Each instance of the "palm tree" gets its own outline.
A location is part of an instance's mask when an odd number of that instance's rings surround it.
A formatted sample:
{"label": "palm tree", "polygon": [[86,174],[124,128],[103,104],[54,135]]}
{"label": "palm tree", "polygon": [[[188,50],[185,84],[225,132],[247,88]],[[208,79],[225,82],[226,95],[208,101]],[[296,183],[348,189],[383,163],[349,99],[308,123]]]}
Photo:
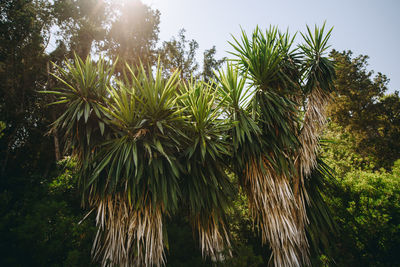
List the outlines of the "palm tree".
{"label": "palm tree", "polygon": [[61,87],[49,92],[60,97],[56,103],[65,105],[65,111],[53,124],[53,128],[64,132],[70,151],[78,159],[80,174],[79,184],[82,195],[82,202],[98,212],[96,218],[98,231],[94,241],[93,256],[101,261],[103,265],[165,265],[164,247],[168,243],[163,220],[180,209],[186,211],[194,231],[197,235],[204,256],[209,256],[214,260],[221,260],[230,255],[229,233],[225,215],[235,191],[232,180],[227,174],[232,169],[248,199],[250,211],[261,232],[262,241],[271,245],[274,266],[298,266],[309,263],[309,248],[307,236],[316,237],[311,231],[320,231],[324,221],[318,221],[315,227],[309,227],[317,217],[306,214],[326,213],[320,197],[320,181],[324,174],[317,162],[318,137],[324,122],[324,107],[332,90],[333,64],[323,56],[330,33],[323,35],[323,28],[303,36],[306,43],[292,50],[293,39],[288,33],[282,34],[274,27],[264,33],[257,28],[250,39],[243,31],[240,41],[234,38],[236,64],[229,63],[225,71],[220,71],[217,80],[213,83],[191,80],[182,82],[178,71],[165,79],[160,65],[154,70],[141,66],[128,66],[119,80],[113,73],[113,67],[100,58],[96,64],[89,58],[84,61],[77,57],[71,62],[65,62],[65,67],[58,67],[57,77]]}
{"label": "palm tree", "polygon": [[229,125],[220,116],[216,94],[211,87],[199,82],[180,83],[178,71],[165,80],[162,76],[162,69],[158,68],[154,75],[147,72],[143,66],[135,69],[128,66],[123,80],[114,80],[112,66],[107,68],[104,61],[100,59],[96,65],[88,58],[84,61],[75,56],[75,63],[66,63],[66,69],[59,67],[59,74],[55,75],[63,87],[47,93],[56,94],[60,99],[54,104],[66,104],[64,113],[54,122],[53,127],[64,131],[71,150],[78,160],[80,172],[80,185],[84,202],[97,210],[96,218],[98,229],[93,248],[93,257],[101,259],[103,265],[118,264],[122,266],[139,265],[163,265],[164,259],[165,232],[162,218],[176,212],[179,203],[186,206],[191,219],[194,231],[198,232],[203,253],[217,259],[224,248],[229,242],[225,222],[224,210],[228,205],[228,199],[232,186],[225,171],[227,166],[224,159],[229,153],[224,135]]}
{"label": "palm tree", "polygon": [[[309,248],[307,236],[307,207],[310,203],[305,181],[310,178],[311,172],[317,168],[317,153],[319,142],[319,135],[325,121],[324,109],[333,89],[334,70],[332,62],[323,56],[331,31],[324,35],[325,24],[321,29],[315,27],[314,35],[308,26],[306,35],[302,34],[305,44],[299,45],[296,49],[292,49],[293,40],[288,33],[281,33],[275,28],[271,28],[264,33],[258,28],[253,33],[250,39],[243,30],[240,40],[234,38],[233,46],[236,66],[228,66],[227,74],[220,73],[220,81],[223,95],[229,95],[227,103],[230,111],[230,117],[237,123],[231,134],[235,148],[234,165],[241,184],[248,198],[250,211],[260,228],[263,242],[271,245],[274,266],[297,266],[309,264]],[[240,98],[246,95],[241,93],[246,82],[238,79],[238,72],[242,73],[244,78],[248,78],[253,89],[251,100],[247,105],[240,105]]]}

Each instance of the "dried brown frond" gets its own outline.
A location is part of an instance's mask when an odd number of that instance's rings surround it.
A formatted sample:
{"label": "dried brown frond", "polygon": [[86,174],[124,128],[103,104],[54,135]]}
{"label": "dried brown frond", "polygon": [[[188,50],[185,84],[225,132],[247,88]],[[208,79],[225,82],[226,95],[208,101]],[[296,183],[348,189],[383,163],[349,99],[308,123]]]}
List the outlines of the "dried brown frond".
{"label": "dried brown frond", "polygon": [[112,266],[117,265],[122,267],[135,266],[160,266],[165,264],[164,252],[162,216],[161,208],[156,206],[151,205],[137,209],[128,204],[128,201],[120,195],[109,196],[104,199],[98,199],[92,203],[97,206],[97,212],[96,223],[98,227],[98,231],[93,244],[92,253],[95,259],[101,259],[102,266]]}
{"label": "dried brown frond", "polygon": [[231,256],[230,243],[228,233],[226,229],[225,223],[216,213],[212,212],[206,215],[196,216],[193,220],[193,226],[198,232],[200,245],[202,252],[203,258],[208,256],[214,261],[220,261],[224,260],[226,256]]}
{"label": "dried brown frond", "polygon": [[308,244],[304,227],[297,223],[298,209],[288,178],[284,175],[278,175],[265,157],[260,160],[253,157],[247,162],[245,186],[249,202],[249,209],[255,221],[260,228],[263,243],[269,243],[272,250],[272,255],[274,266],[301,266],[302,262],[308,263]]}
{"label": "dried brown frond", "polygon": [[319,147],[319,137],[321,133],[326,122],[326,114],[325,110],[330,98],[329,94],[328,94],[321,89],[317,87],[312,92],[309,96],[306,108],[303,125],[299,138],[301,145],[299,153],[299,159],[298,159],[301,172],[304,176],[308,176],[312,169],[316,168],[316,161],[317,151]]}
{"label": "dried brown frond", "polygon": [[150,131],[147,129],[141,128],[143,129],[139,129],[133,136],[135,140],[142,137],[143,136],[144,136]]}
{"label": "dried brown frond", "polygon": [[308,220],[306,212],[306,206],[309,200],[307,192],[304,185],[304,177],[307,177],[316,166],[317,164],[317,154],[319,147],[319,137],[326,122],[326,117],[325,110],[330,98],[329,94],[317,87],[316,87],[309,96],[304,117],[303,126],[299,136],[300,148],[295,163],[298,172],[294,177],[293,191],[297,204],[297,225],[299,229],[304,229],[308,223]]}

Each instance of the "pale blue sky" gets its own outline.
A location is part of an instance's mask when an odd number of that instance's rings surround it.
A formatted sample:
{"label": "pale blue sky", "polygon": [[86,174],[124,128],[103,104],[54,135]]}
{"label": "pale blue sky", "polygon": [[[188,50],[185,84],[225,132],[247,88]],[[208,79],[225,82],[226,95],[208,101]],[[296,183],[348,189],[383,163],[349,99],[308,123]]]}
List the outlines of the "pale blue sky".
{"label": "pale blue sky", "polygon": [[198,1],[186,0],[142,0],[145,3],[161,12],[160,37],[161,41],[169,40],[172,36],[176,36],[179,30],[184,27],[187,31],[187,37],[198,41],[200,46],[198,58],[201,59],[203,51],[216,45],[218,57],[227,56],[226,50],[231,50],[227,41],[232,41],[231,34],[238,36],[241,25],[248,33],[258,25],[264,29],[270,25],[276,25],[283,30],[289,27],[290,32],[304,31],[306,23],[311,26],[320,25],[326,20],[329,27],[334,27],[331,40],[332,48],[339,50],[352,50],[355,55],[364,54],[369,56],[369,68],[387,75],[391,81],[388,86],[390,91],[400,90],[400,56],[398,49],[400,42],[400,0],[337,0],[333,1],[303,0],[289,0],[273,1],[249,0],[245,1],[231,0],[204,0]]}

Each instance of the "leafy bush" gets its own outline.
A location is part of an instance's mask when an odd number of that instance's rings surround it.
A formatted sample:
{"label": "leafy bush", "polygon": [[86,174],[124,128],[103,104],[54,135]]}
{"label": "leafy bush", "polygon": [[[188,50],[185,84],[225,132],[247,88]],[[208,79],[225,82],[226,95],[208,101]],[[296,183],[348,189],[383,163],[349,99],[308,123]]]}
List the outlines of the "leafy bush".
{"label": "leafy bush", "polygon": [[348,172],[342,177],[338,177],[336,190],[331,193],[332,197],[327,199],[340,230],[335,243],[335,260],[338,266],[399,266],[400,260],[398,253],[400,247],[400,160],[397,160],[391,172],[382,169],[374,172],[366,170],[360,170],[354,169]]}

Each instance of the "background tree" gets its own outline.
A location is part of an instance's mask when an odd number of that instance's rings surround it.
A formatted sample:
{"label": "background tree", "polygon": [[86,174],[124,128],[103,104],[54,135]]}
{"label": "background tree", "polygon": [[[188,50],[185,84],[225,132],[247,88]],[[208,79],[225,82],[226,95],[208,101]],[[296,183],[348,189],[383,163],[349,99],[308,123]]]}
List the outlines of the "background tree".
{"label": "background tree", "polygon": [[193,74],[195,77],[199,66],[196,60],[196,52],[199,46],[195,40],[187,40],[185,34],[186,30],[181,29],[178,34],[177,38],[173,37],[170,41],[164,41],[162,46],[159,50],[160,60],[165,69],[164,70],[164,75],[170,75],[174,72],[178,70],[180,71],[180,76],[182,80],[189,80]]}
{"label": "background tree", "polygon": [[373,71],[366,71],[368,56],[360,56],[352,58],[352,54],[349,50],[341,53],[334,50],[330,53],[335,59],[338,78],[335,83],[338,93],[329,107],[330,121],[323,138],[332,141],[323,145],[323,158],[334,169],[337,180],[327,188],[329,192],[325,197],[331,208],[338,230],[333,246],[332,257],[338,265],[373,266],[395,266],[399,264],[400,259],[393,251],[398,250],[400,244],[397,231],[400,224],[398,208],[395,203],[399,197],[398,186],[399,179],[398,166],[399,148],[396,142],[399,133],[398,122],[399,106],[399,97],[397,91],[393,94],[385,94],[388,81],[384,74],[379,74],[372,78]]}
{"label": "background tree", "polygon": [[[158,40],[160,14],[158,10],[154,10],[137,0],[117,1],[92,0],[88,1],[77,0],[71,1],[57,0],[52,7],[53,13],[58,30],[56,37],[60,46],[66,46],[69,58],[73,58],[73,53],[76,53],[80,58],[85,58],[93,52],[101,53],[108,56],[111,60],[116,61],[116,58],[120,58],[122,62],[126,62],[129,64],[137,65],[140,61],[146,65],[154,65],[156,59],[155,50],[155,46]],[[123,69],[123,63],[118,63],[116,69],[118,73]]]}
{"label": "background tree", "polygon": [[145,66],[154,66],[157,60],[156,51],[156,44],[158,40],[160,17],[160,11],[152,9],[138,0],[131,1],[116,1],[111,4],[113,18],[109,26],[110,28],[105,37],[100,44],[101,50],[114,62],[119,57],[119,62],[116,67],[116,72],[120,74],[124,66],[125,62],[132,66],[140,65],[140,61]]}
{"label": "background tree", "polygon": [[98,45],[103,42],[106,34],[106,26],[110,23],[111,11],[106,1],[100,0],[75,0],[71,1],[67,0],[55,0],[52,9],[52,13],[55,18],[55,22],[54,22],[58,29],[57,36],[55,36],[58,40],[60,46],[66,45],[68,52],[68,57],[72,58],[74,53],[78,54],[80,57],[85,58],[89,55],[96,44]]}
{"label": "background tree", "polygon": [[[89,266],[91,245],[92,235],[95,226],[93,220],[89,220],[77,225],[87,211],[81,209],[80,202],[76,197],[76,175],[65,174],[68,178],[55,179],[64,174],[63,166],[57,169],[55,147],[51,136],[46,135],[50,121],[54,119],[53,115],[57,115],[57,109],[48,106],[50,97],[37,92],[58,84],[48,75],[52,69],[49,60],[60,63],[75,51],[84,55],[90,53],[101,38],[106,21],[102,13],[93,18],[93,8],[102,2],[97,0],[94,6],[87,5],[89,1],[45,1],[11,0],[0,2],[0,80],[2,84],[0,91],[0,116],[1,126],[0,151],[2,156],[0,160],[0,197],[2,201],[0,208],[0,233],[2,237],[0,265],[21,265],[52,266],[64,264],[70,266]],[[54,24],[60,30],[61,38],[66,37],[51,54],[46,54],[46,48],[50,39],[50,31]],[[57,179],[57,185],[51,184]],[[58,186],[64,189],[53,189]]]}
{"label": "background tree", "polygon": [[45,177],[36,170],[30,175],[13,176],[6,182],[2,181],[0,195],[1,204],[0,209],[0,233],[2,237],[0,244],[1,251],[0,265],[5,266],[58,266],[62,265],[69,266],[93,266],[89,256],[96,228],[92,218],[79,223],[88,211],[82,210],[77,187],[78,176],[75,168],[76,163],[68,158],[60,163]]}
{"label": "background tree", "polygon": [[[398,205],[400,196],[399,187],[400,178],[398,168],[398,160],[389,172],[385,170],[373,171],[373,167],[358,164],[361,162],[365,163],[360,156],[352,152],[351,140],[348,134],[340,134],[340,139],[334,139],[337,143],[331,148],[325,147],[323,155],[336,171],[337,180],[327,187],[327,194],[325,198],[330,208],[338,230],[332,243],[331,258],[340,266],[344,265],[365,266],[395,266],[399,264],[400,258],[394,251],[398,250],[400,246],[399,232],[400,218],[400,211]],[[335,159],[336,155],[341,155],[340,160]]]}
{"label": "background tree", "polygon": [[203,56],[203,70],[201,74],[203,81],[208,82],[216,78],[214,72],[221,68],[223,63],[226,61],[226,58],[218,59],[220,60],[215,59],[216,49],[215,45],[212,48],[204,51]]}
{"label": "background tree", "polygon": [[[91,239],[90,224],[77,225],[84,214],[75,196],[75,176],[68,170],[64,171],[62,166],[56,167],[53,139],[46,135],[51,117],[51,109],[47,106],[49,97],[36,93],[48,86],[48,56],[44,50],[49,41],[49,31],[53,22],[52,5],[47,1],[17,1],[0,1],[0,83],[0,119],[2,126],[0,142],[0,152],[2,156],[0,160],[0,234],[2,238],[0,245],[0,265],[9,266],[52,266],[59,264],[88,266],[90,262],[86,256],[90,249],[86,242]],[[52,184],[59,176],[63,178]]]}
{"label": "background tree", "polygon": [[226,58],[219,59],[215,59],[216,51],[215,45],[210,49],[204,51],[203,56],[202,72],[198,72],[199,64],[196,59],[196,55],[199,45],[195,40],[186,40],[185,30],[181,29],[178,34],[178,38],[174,37],[169,41],[164,41],[161,48],[158,51],[160,58],[160,62],[165,66],[164,75],[169,75],[176,70],[181,70],[181,79],[188,80],[192,77],[196,79],[201,78],[203,81],[208,82],[216,78],[213,71],[217,71],[222,65]]}
{"label": "background tree", "polygon": [[0,8],[0,41],[1,45],[0,54],[0,81],[2,85],[0,93],[0,120],[5,123],[4,136],[0,141],[0,152],[3,156],[0,161],[1,167],[1,176],[5,176],[8,171],[18,173],[26,171],[30,168],[20,168],[23,164],[31,165],[31,170],[36,171],[40,169],[45,171],[49,169],[52,155],[45,153],[46,150],[53,150],[48,141],[42,142],[35,141],[42,138],[42,134],[46,128],[47,121],[44,97],[37,95],[37,91],[44,88],[47,78],[47,56],[44,51],[48,33],[49,21],[48,10],[43,2],[23,1],[2,1]]}
{"label": "background tree", "polygon": [[399,107],[400,99],[397,92],[389,95],[385,95],[389,81],[386,76],[380,73],[373,77],[373,72],[367,70],[367,56],[360,56],[353,58],[351,51],[345,51],[341,53],[334,50],[330,53],[336,63],[337,77],[335,84],[337,91],[337,95],[329,107],[329,114],[332,121],[353,137],[355,142],[354,149],[356,152],[365,158],[372,157],[375,163],[377,168],[381,167],[390,168],[396,159],[400,158],[400,147],[397,141],[400,134],[399,121],[400,111]]}

